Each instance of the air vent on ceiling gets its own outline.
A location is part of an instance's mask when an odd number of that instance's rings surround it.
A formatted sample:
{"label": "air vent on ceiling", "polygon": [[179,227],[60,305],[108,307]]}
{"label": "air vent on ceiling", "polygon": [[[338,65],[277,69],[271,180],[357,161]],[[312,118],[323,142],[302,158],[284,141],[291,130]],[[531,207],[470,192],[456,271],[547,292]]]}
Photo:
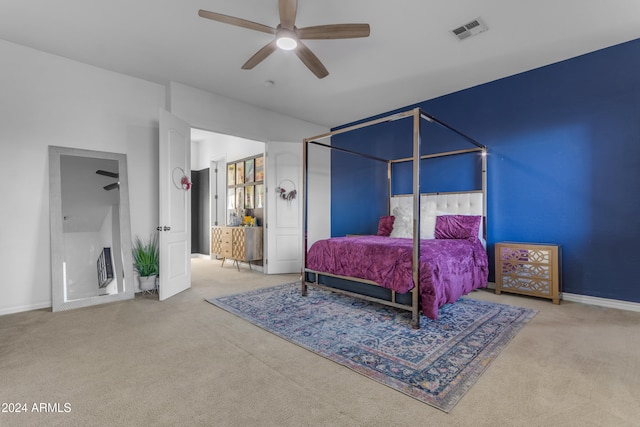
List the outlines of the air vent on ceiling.
{"label": "air vent on ceiling", "polygon": [[478,34],[487,30],[487,26],[479,19],[481,18],[477,18],[472,21],[464,25],[454,29],[450,31],[454,36],[460,40],[463,40],[470,37]]}

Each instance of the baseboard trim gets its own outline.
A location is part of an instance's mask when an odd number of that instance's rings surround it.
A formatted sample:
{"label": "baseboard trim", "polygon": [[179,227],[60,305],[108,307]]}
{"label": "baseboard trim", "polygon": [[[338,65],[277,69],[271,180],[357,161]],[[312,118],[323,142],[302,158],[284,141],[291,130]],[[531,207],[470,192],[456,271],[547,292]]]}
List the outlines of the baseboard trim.
{"label": "baseboard trim", "polygon": [[0,316],[5,315],[23,312],[42,309],[48,308],[52,308],[52,303],[50,300],[49,302],[45,302],[16,307],[12,307],[3,309],[0,309]]}
{"label": "baseboard trim", "polygon": [[617,309],[629,311],[640,312],[640,303],[596,297],[569,293],[562,293],[562,299],[568,301],[581,303],[585,304]]}
{"label": "baseboard trim", "polygon": [[[640,312],[640,303],[596,297],[564,292],[561,296],[562,300],[579,303],[617,309],[636,312]],[[52,307],[51,302],[44,302],[25,306],[0,309],[0,316],[10,314],[41,309],[50,308]],[[263,267],[261,266],[252,265],[252,269],[263,272]],[[495,289],[495,282],[489,282],[486,288]],[[241,263],[242,266],[247,267],[249,266],[245,263]]]}
{"label": "baseboard trim", "polygon": [[[567,301],[609,308],[612,308],[629,311],[640,312],[640,303],[631,302],[619,300],[603,298],[570,293],[563,292],[561,295],[561,299]],[[486,288],[495,289],[495,282],[489,282]]]}

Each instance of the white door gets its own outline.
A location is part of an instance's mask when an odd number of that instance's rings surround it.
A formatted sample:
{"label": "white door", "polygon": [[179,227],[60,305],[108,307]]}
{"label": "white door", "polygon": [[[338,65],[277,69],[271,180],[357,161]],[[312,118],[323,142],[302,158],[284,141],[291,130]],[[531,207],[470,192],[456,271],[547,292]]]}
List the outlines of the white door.
{"label": "white door", "polygon": [[160,108],[159,127],[159,223],[159,247],[160,255],[159,278],[159,299],[164,300],[190,287],[191,274],[190,263],[191,234],[190,230],[191,200],[191,191],[183,180],[190,180],[190,165],[191,157],[190,127],[187,123]]}
{"label": "white door", "polygon": [[300,273],[302,268],[302,207],[301,198],[302,168],[302,143],[266,142],[265,176],[266,180],[266,210],[265,214],[266,232],[266,270],[267,274]]}

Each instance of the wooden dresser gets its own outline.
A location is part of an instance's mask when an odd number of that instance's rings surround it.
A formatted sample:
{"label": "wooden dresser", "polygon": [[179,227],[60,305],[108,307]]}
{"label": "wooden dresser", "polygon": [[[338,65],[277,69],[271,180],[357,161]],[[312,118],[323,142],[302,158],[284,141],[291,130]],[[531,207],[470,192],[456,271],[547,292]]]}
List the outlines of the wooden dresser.
{"label": "wooden dresser", "polygon": [[263,227],[237,227],[215,226],[211,228],[211,254],[223,259],[222,266],[227,259],[235,260],[239,270],[239,262],[247,262],[251,269],[251,261],[261,260],[263,257]]}
{"label": "wooden dresser", "polygon": [[561,253],[560,246],[555,244],[521,243],[511,242],[497,242],[495,246],[495,266],[496,294],[503,292],[509,292],[551,299],[555,305],[560,303],[561,273]]}

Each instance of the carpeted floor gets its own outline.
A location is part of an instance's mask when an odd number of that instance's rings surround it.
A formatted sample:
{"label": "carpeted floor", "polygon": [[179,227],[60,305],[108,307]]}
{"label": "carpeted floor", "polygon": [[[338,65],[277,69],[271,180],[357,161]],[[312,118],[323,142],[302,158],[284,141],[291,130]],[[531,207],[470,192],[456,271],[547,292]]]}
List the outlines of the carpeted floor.
{"label": "carpeted floor", "polygon": [[[546,300],[482,291],[473,292],[469,298],[536,309],[538,313],[512,340],[449,414],[445,413],[294,344],[288,342],[224,310],[215,309],[203,299],[244,292],[296,280],[299,275],[267,275],[204,259],[193,259],[192,264],[192,288],[160,303],[155,295],[137,295],[135,300],[54,313],[46,309],[0,316],[0,402],[47,403],[71,403],[69,413],[0,413],[0,426],[185,426],[260,427],[311,426],[345,427],[438,426],[466,427],[593,426],[637,427],[640,413],[640,313],[566,302],[557,306]],[[13,284],[28,292],[27,282]]]}
{"label": "carpeted floor", "polygon": [[421,329],[415,330],[409,326],[410,313],[400,310],[326,291],[310,288],[307,297],[302,297],[299,282],[280,285],[227,296],[212,298],[207,301],[279,336],[388,386],[448,413],[507,344],[535,314],[536,310],[465,298],[441,308],[437,321],[421,316]]}

